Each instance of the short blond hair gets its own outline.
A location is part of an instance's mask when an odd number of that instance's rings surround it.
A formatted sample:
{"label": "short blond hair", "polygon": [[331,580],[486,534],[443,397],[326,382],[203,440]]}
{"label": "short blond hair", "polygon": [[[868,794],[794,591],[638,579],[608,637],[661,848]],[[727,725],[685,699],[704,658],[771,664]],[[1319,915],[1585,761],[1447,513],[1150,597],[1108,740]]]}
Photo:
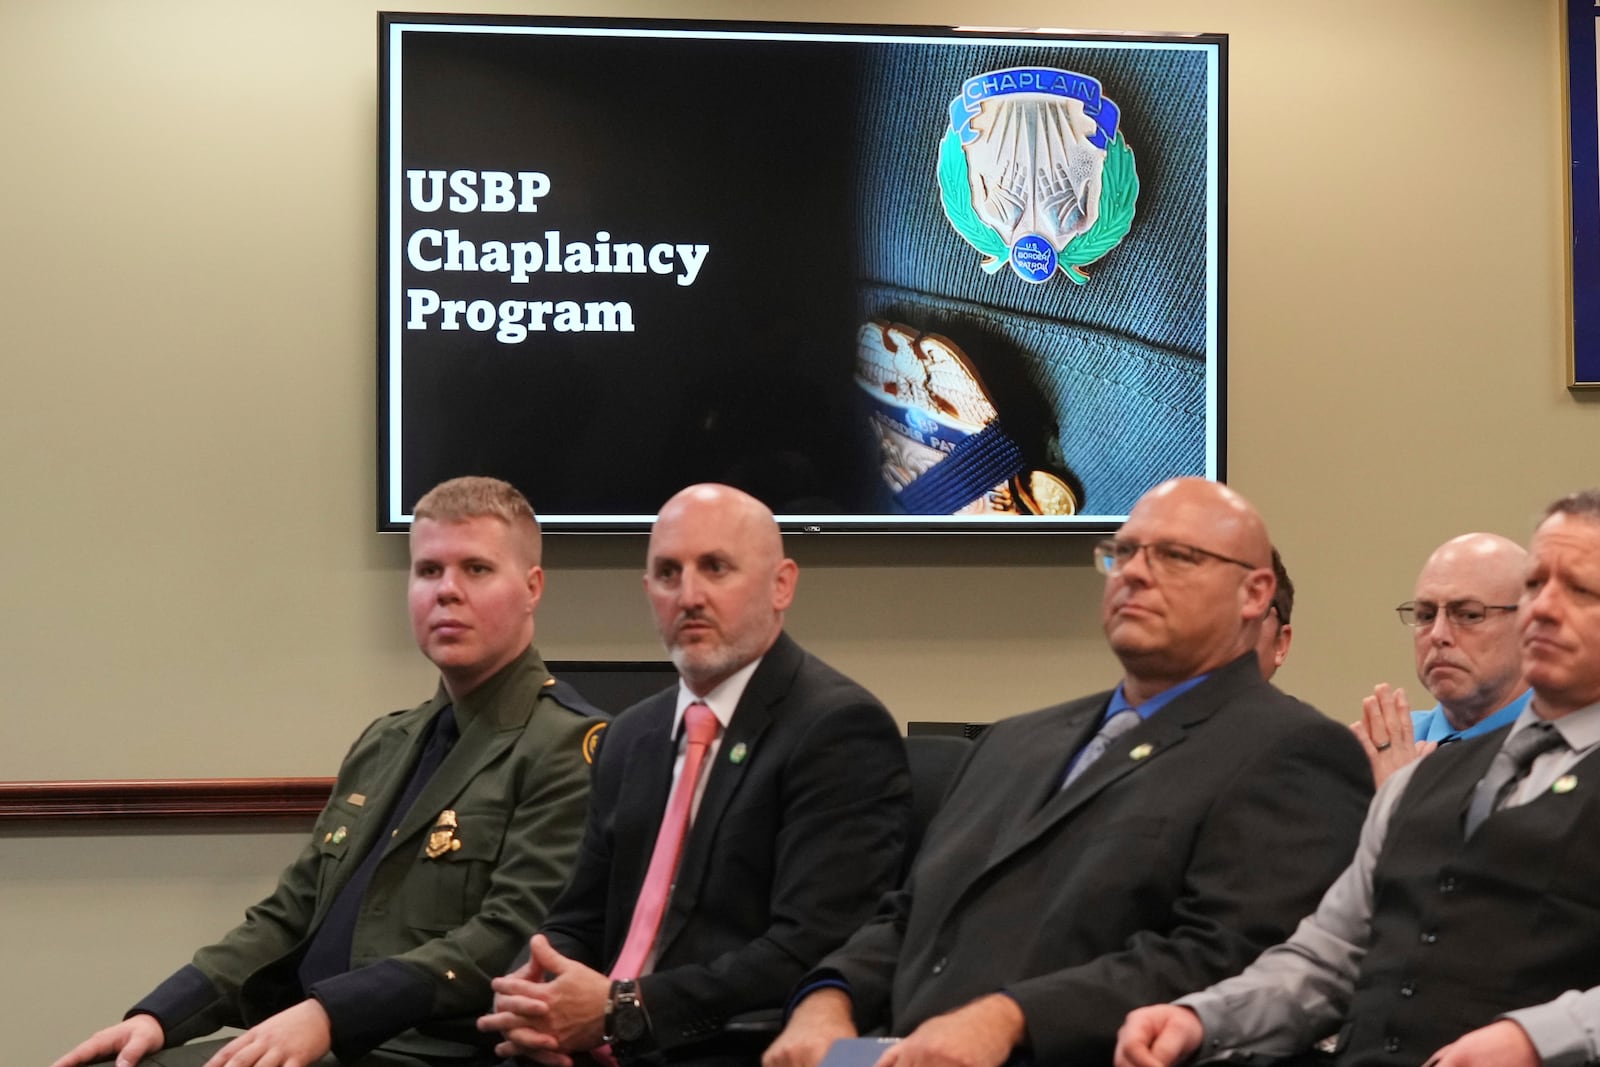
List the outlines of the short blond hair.
{"label": "short blond hair", "polygon": [[504,521],[517,535],[524,553],[530,565],[539,565],[542,552],[542,535],[537,517],[527,498],[511,484],[497,478],[481,476],[464,476],[447,480],[432,488],[418,500],[413,511],[413,521],[426,519],[438,522],[460,522],[479,517],[493,517]]}

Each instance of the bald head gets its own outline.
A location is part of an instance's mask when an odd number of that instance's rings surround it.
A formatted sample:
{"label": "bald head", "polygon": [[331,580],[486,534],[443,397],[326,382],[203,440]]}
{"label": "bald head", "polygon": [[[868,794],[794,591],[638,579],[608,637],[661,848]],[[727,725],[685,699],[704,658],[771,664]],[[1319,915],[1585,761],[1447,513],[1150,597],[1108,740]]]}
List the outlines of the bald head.
{"label": "bald head", "polygon": [[700,484],[681,491],[663,505],[651,532],[644,583],[663,642],[689,689],[703,696],[768,650],[781,632],[785,612],[792,602],[798,567],[783,555],[780,530],[771,511],[752,496],[726,485]]}
{"label": "bald head", "polygon": [[1193,477],[1173,479],[1162,483],[1147,492],[1136,504],[1129,524],[1142,512],[1159,515],[1165,522],[1181,525],[1194,532],[1205,532],[1209,538],[1204,547],[1250,562],[1254,567],[1271,569],[1271,542],[1264,522],[1255,507],[1239,493],[1221,483]]}
{"label": "bald head", "polygon": [[701,483],[689,487],[677,493],[662,506],[652,530],[652,541],[665,528],[669,531],[686,518],[715,523],[725,528],[729,540],[738,543],[743,550],[765,559],[776,561],[783,558],[781,533],[773,513],[766,505],[746,492],[718,483]]}
{"label": "bald head", "polygon": [[1485,581],[1496,583],[1496,600],[1507,595],[1514,601],[1520,593],[1521,582],[1528,560],[1528,552],[1515,541],[1497,534],[1476,532],[1457,536],[1443,543],[1429,557],[1422,570],[1422,576],[1445,570],[1477,571]]}
{"label": "bald head", "polygon": [[[1274,590],[1270,540],[1260,515],[1246,499],[1226,486],[1194,477],[1166,481],[1142,496],[1115,539],[1124,558],[1107,578],[1102,604],[1102,620],[1109,644],[1128,672],[1123,683],[1136,702],[1227,663],[1254,647]],[[1130,545],[1150,547],[1127,554]]]}
{"label": "bald head", "polygon": [[1440,704],[1451,726],[1463,731],[1506,704],[1524,690],[1515,611],[1489,610],[1476,625],[1464,626],[1451,619],[1450,605],[1477,602],[1493,610],[1518,605],[1528,561],[1527,551],[1510,539],[1492,533],[1469,533],[1448,540],[1430,555],[1417,578],[1413,596],[1419,615],[1432,621],[1414,628],[1415,661],[1419,679]]}

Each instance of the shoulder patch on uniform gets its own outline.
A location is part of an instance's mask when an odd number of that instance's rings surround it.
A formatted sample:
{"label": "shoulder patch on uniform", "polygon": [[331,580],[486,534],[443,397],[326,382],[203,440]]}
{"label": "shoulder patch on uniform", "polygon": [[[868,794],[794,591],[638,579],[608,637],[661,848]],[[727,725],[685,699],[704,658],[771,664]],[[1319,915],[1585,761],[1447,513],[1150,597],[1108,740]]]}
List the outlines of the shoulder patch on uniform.
{"label": "shoulder patch on uniform", "polygon": [[593,765],[597,758],[602,738],[609,725],[608,721],[598,721],[587,729],[582,740],[582,753],[586,763]]}
{"label": "shoulder patch on uniform", "polygon": [[543,694],[552,698],[560,705],[570,711],[583,716],[608,719],[610,715],[587,700],[570,683],[551,677],[544,682]]}

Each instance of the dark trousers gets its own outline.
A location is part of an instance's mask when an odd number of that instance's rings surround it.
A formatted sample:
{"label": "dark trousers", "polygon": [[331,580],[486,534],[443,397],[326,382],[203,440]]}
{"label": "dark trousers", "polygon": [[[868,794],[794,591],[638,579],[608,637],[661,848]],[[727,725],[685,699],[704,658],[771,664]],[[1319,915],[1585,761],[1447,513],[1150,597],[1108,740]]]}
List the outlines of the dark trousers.
{"label": "dark trousers", "polygon": [[[356,1062],[342,1063],[330,1054],[315,1062],[311,1067],[478,1067],[486,1062],[483,1058],[466,1060],[429,1058],[424,1059],[376,1049]],[[220,1038],[196,1042],[163,1050],[146,1057],[141,1061],[142,1067],[200,1067],[233,1038]]]}

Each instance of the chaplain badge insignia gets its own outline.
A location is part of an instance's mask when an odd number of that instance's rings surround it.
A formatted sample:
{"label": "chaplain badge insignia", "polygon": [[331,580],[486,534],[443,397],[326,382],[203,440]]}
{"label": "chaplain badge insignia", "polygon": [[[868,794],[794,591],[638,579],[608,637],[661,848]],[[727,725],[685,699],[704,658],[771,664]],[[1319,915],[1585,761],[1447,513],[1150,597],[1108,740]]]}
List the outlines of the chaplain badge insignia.
{"label": "chaplain badge insignia", "polygon": [[983,255],[982,268],[992,274],[1008,263],[1019,277],[1037,285],[1048,281],[1059,272],[1079,286],[1089,280],[1082,267],[1103,257],[1121,242],[1131,228],[1139,185],[1132,152],[1118,128],[1120,111],[1094,77],[1055,68],[1014,67],[968,77],[948,108],[951,122],[939,146],[938,175],[943,209],[956,232]]}

